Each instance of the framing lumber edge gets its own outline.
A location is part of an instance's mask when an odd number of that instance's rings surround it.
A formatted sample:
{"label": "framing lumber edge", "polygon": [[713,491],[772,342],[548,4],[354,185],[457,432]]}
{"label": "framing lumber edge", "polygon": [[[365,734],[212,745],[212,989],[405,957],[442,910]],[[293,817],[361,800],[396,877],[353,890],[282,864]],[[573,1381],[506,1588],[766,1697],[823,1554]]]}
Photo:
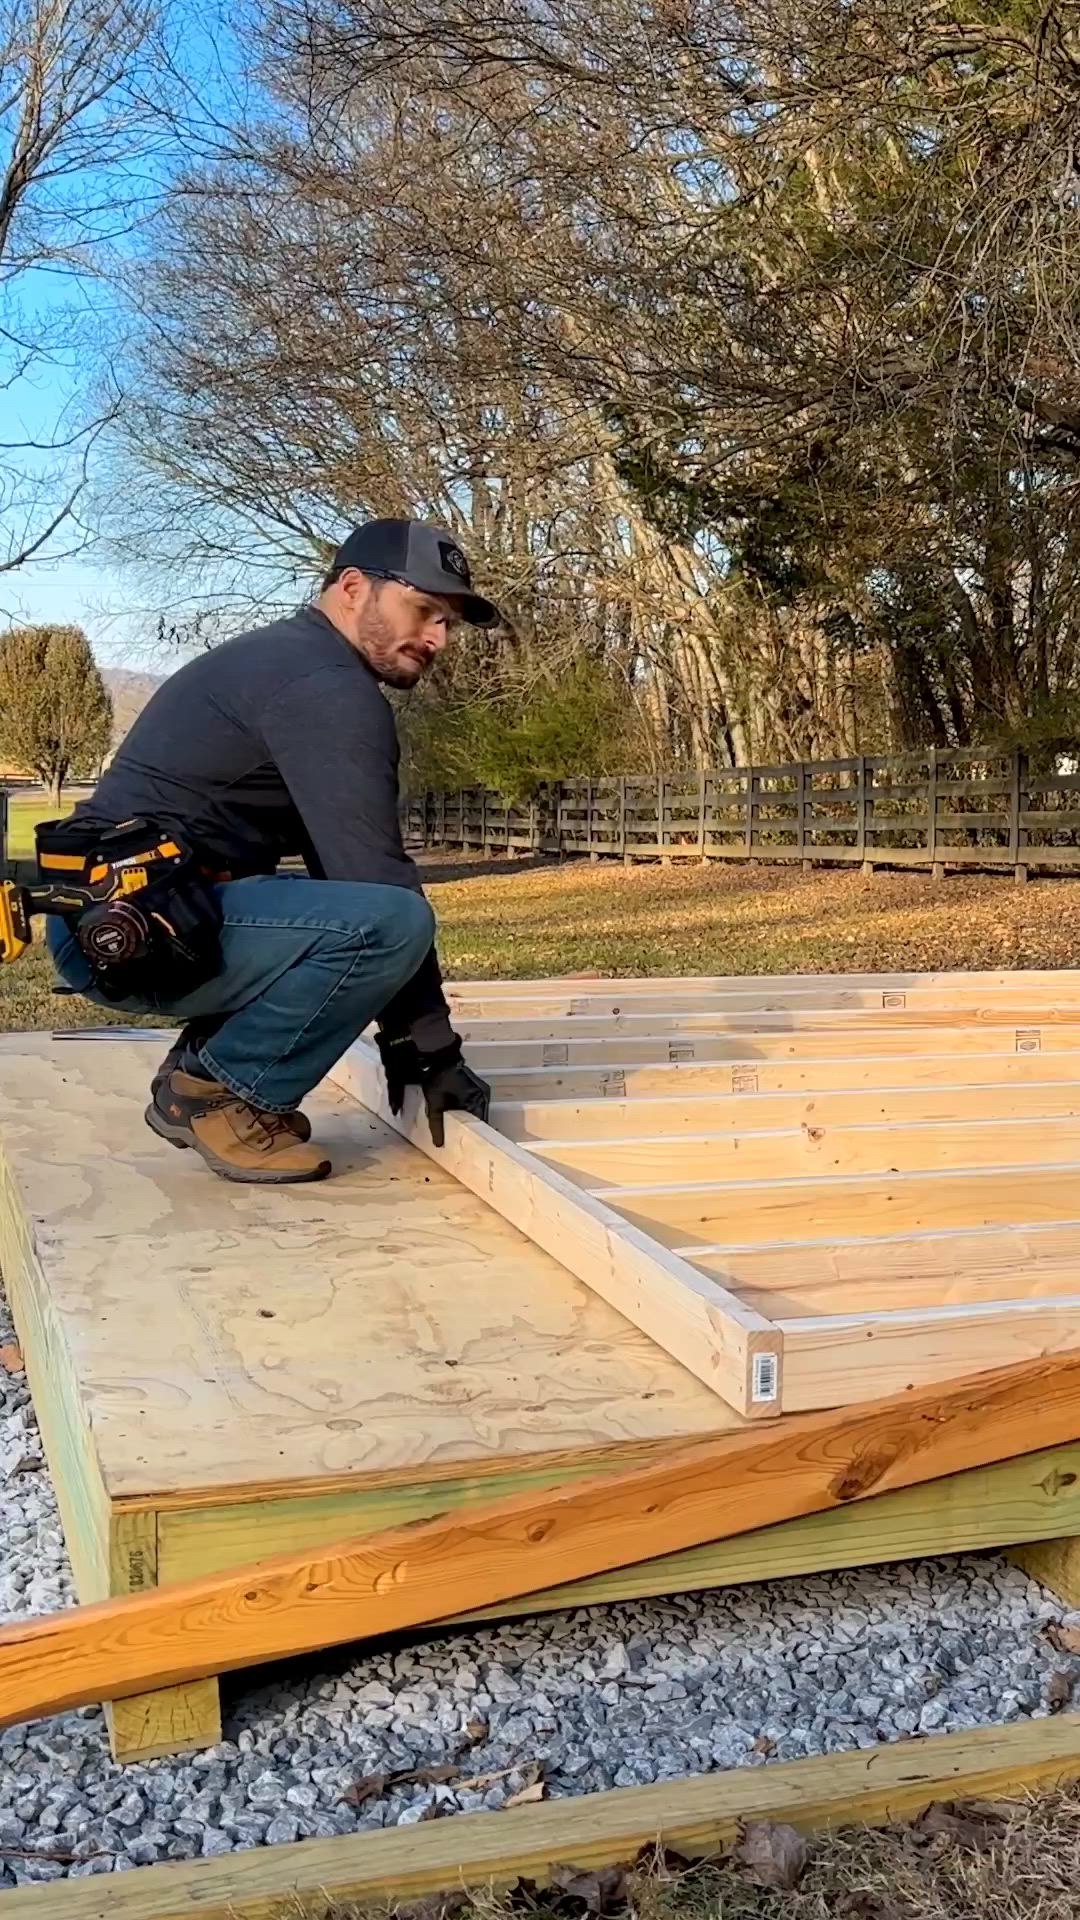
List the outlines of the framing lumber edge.
{"label": "framing lumber edge", "polygon": [[618,1789],[496,1813],[460,1814],[443,1822],[242,1851],[225,1856],[140,1868],[133,1872],[23,1889],[3,1895],[4,1920],[48,1920],[61,1909],[65,1920],[279,1920],[283,1912],[322,1914],[336,1901],[374,1907],[441,1893],[505,1891],[524,1879],[543,1886],[558,1863],[586,1870],[632,1861],[660,1843],[689,1858],[706,1859],[730,1848],[751,1820],[782,1821],[810,1834],[860,1823],[877,1827],[914,1816],[937,1801],[1019,1798],[1036,1788],[1048,1789],[1080,1778],[1080,1716],[1068,1715],[918,1740],[908,1739],[862,1751],[688,1777],[656,1786]]}
{"label": "framing lumber edge", "polygon": [[773,1417],[783,1410],[783,1336],[775,1324],[748,1307],[721,1283],[665,1248],[528,1151],[471,1116],[446,1114],[444,1149],[433,1146],[419,1091],[408,1088],[402,1113],[391,1113],[378,1052],[362,1038],[338,1062],[328,1077],[424,1153],[445,1167],[461,1182],[598,1294],[742,1415],[750,1418]]}
{"label": "framing lumber edge", "polygon": [[1080,1440],[1080,1356],[1031,1362],[934,1389],[713,1438],[669,1453],[648,1465],[557,1489],[542,1489],[378,1533],[0,1628],[0,1726],[341,1644],[445,1621],[448,1592],[460,1614],[653,1556],[735,1536],[773,1522],[842,1507],[879,1494],[1028,1453],[1034,1432],[1043,1447]]}

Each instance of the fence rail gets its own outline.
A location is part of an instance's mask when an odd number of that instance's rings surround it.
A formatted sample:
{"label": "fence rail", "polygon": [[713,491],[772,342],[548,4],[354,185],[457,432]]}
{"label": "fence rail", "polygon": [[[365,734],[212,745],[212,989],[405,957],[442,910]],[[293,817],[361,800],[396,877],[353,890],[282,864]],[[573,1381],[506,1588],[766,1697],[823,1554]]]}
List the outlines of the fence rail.
{"label": "fence rail", "polygon": [[1011,870],[1022,881],[1030,870],[1080,867],[1080,758],[1058,755],[1034,764],[1024,752],[998,753],[930,749],[920,753],[714,770],[700,774],[572,780],[542,789],[532,801],[516,806],[482,787],[416,795],[402,806],[403,829],[411,847],[455,849],[491,855],[520,853],[634,860],[746,860],[923,868],[938,873],[961,866]]}

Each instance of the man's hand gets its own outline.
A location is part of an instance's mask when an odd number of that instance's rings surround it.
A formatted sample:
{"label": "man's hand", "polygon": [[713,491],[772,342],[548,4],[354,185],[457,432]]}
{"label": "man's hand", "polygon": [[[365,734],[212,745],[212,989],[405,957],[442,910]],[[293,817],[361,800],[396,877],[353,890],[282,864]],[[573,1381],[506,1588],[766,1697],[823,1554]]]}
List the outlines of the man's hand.
{"label": "man's hand", "polygon": [[421,1085],[423,1075],[422,1058],[412,1040],[406,1035],[392,1037],[380,1030],[376,1037],[383,1065],[391,1112],[397,1116],[402,1110],[405,1090],[408,1085]]}
{"label": "man's hand", "polygon": [[489,1113],[491,1093],[488,1085],[468,1067],[462,1056],[461,1040],[456,1037],[450,1045],[432,1054],[422,1054],[408,1035],[392,1038],[380,1032],[377,1039],[386,1078],[391,1111],[396,1115],[402,1111],[405,1087],[418,1084],[422,1090],[433,1144],[440,1149],[445,1145],[444,1114],[449,1111],[466,1112],[486,1121]]}
{"label": "man's hand", "polygon": [[463,1058],[460,1039],[455,1038],[451,1046],[431,1055],[420,1055],[422,1073],[421,1082],[433,1144],[440,1149],[444,1144],[444,1114],[449,1111],[467,1112],[485,1121],[488,1117],[491,1094],[489,1086],[468,1067]]}

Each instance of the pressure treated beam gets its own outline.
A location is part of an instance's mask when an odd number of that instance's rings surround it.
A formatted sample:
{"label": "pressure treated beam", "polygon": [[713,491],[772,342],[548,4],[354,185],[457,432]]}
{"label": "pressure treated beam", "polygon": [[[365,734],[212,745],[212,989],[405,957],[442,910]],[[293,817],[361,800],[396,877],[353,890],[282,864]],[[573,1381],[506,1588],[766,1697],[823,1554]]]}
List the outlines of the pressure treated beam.
{"label": "pressure treated beam", "polygon": [[438,1621],[446,1616],[448,1596],[457,1612],[470,1611],[566,1581],[873,1496],[1024,1453],[1080,1438],[1080,1358],[1070,1356],[975,1377],[940,1388],[743,1432],[677,1450],[645,1467],[555,1491],[530,1492],[483,1508],[194,1581],[0,1628],[0,1725]]}
{"label": "pressure treated beam", "polygon": [[403,1113],[391,1113],[378,1054],[361,1040],[338,1061],[331,1078],[494,1208],[742,1414],[763,1417],[776,1415],[782,1407],[782,1338],[772,1325],[740,1302],[719,1281],[692,1268],[563,1177],[477,1119],[447,1114],[444,1148],[435,1149],[417,1089],[407,1090]]}
{"label": "pressure treated beam", "polygon": [[1080,1778],[1080,1716],[1065,1715],[773,1765],[711,1773],[647,1787],[619,1789],[495,1813],[464,1815],[418,1827],[401,1827],[157,1866],[119,1875],[24,1889],[4,1894],[4,1920],[147,1920],[271,1920],[344,1903],[371,1911],[441,1893],[505,1891],[521,1879],[544,1886],[557,1864],[585,1871],[632,1861],[658,1843],[687,1858],[708,1858],[730,1848],[748,1822],[784,1823],[809,1834],[859,1823],[878,1827],[914,1816],[934,1802],[1004,1800]]}

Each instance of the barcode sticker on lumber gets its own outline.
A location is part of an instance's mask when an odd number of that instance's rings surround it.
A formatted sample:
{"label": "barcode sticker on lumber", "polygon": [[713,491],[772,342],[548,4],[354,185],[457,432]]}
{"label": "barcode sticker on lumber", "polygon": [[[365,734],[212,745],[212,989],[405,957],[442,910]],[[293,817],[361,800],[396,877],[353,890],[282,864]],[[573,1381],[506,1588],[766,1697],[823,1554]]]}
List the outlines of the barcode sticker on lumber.
{"label": "barcode sticker on lumber", "polygon": [[1041,1052],[1041,1031],[1036,1029],[1016,1030],[1015,1048],[1017,1053],[1028,1054]]}
{"label": "barcode sticker on lumber", "polygon": [[624,1097],[626,1092],[625,1073],[619,1071],[603,1076],[601,1080],[601,1092],[606,1097]]}
{"label": "barcode sticker on lumber", "polygon": [[903,1010],[906,1006],[906,993],[898,991],[892,991],[882,993],[882,1004],[884,1010]]}
{"label": "barcode sticker on lumber", "polygon": [[693,1060],[695,1055],[693,1044],[669,1042],[668,1049],[668,1055],[669,1063],[678,1063]]}
{"label": "barcode sticker on lumber", "polygon": [[470,1002],[457,1002],[454,1007],[456,1017],[463,1020],[476,1019],[482,1018],[482,1009],[479,1004]]}
{"label": "barcode sticker on lumber", "polygon": [[760,1352],[753,1355],[752,1378],[752,1398],[755,1403],[767,1403],[777,1399],[779,1375],[778,1358],[775,1353]]}
{"label": "barcode sticker on lumber", "polygon": [[544,1066],[559,1066],[566,1065],[568,1060],[568,1050],[566,1044],[548,1044],[543,1046],[542,1053],[542,1062]]}
{"label": "barcode sticker on lumber", "polygon": [[575,1016],[587,1014],[591,1011],[591,1002],[583,997],[569,1000],[569,1016]]}
{"label": "barcode sticker on lumber", "polygon": [[758,1072],[754,1067],[740,1066],[732,1069],[732,1093],[757,1093],[759,1088]]}

